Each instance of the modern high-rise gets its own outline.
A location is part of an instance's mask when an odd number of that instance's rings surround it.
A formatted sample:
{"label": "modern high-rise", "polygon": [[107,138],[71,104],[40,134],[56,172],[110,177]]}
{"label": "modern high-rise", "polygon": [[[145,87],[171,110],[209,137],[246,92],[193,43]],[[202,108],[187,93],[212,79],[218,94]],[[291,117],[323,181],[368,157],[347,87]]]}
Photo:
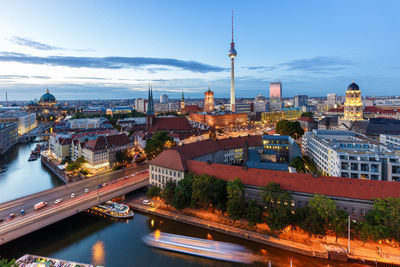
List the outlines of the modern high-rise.
{"label": "modern high-rise", "polygon": [[297,107],[307,106],[308,102],[308,96],[306,95],[298,95],[294,96],[294,106]]}
{"label": "modern high-rise", "polygon": [[167,94],[161,94],[160,97],[160,103],[167,103],[168,105],[169,99],[169,98]]}
{"label": "modern high-rise", "polygon": [[204,105],[204,111],[207,112],[213,112],[214,110],[214,92],[213,92],[209,89],[205,92]]}
{"label": "modern high-rise", "polygon": [[235,92],[234,77],[234,59],[236,58],[237,54],[236,50],[235,49],[235,45],[233,37],[233,10],[232,13],[232,36],[231,47],[228,54],[231,60],[231,82],[230,101],[230,108],[232,112],[235,112],[236,110]]}
{"label": "modern high-rise", "polygon": [[136,98],[134,102],[135,108],[136,111],[144,113],[147,112],[147,102],[149,102],[145,99],[141,98]]}
{"label": "modern high-rise", "polygon": [[254,102],[254,111],[257,112],[264,112],[268,111],[267,108],[266,97],[261,95],[262,94],[259,94],[255,97]]}
{"label": "modern high-rise", "polygon": [[270,85],[270,110],[273,111],[277,111],[281,110],[282,106],[282,83],[280,82],[271,82]]}

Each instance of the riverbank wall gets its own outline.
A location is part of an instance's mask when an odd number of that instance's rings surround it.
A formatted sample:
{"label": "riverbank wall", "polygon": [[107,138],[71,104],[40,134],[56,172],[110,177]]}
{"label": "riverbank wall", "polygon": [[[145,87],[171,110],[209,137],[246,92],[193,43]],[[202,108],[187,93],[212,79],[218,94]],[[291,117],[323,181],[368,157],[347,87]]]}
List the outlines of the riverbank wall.
{"label": "riverbank wall", "polygon": [[66,184],[70,182],[72,182],[69,178],[65,173],[65,172],[59,169],[56,164],[55,164],[48,159],[47,158],[46,156],[42,155],[41,156],[41,162],[54,174]]}
{"label": "riverbank wall", "polygon": [[325,259],[345,261],[349,261],[357,263],[383,267],[400,267],[400,257],[397,259],[390,258],[386,259],[378,259],[372,255],[369,256],[343,252],[335,248],[330,249],[329,246],[322,246],[319,248],[312,247],[307,245],[291,241],[269,236],[262,234],[214,222],[204,220],[199,218],[165,210],[155,208],[140,204],[134,201],[125,202],[130,208],[140,212],[149,214],[184,223],[222,233],[230,235],[239,238],[281,249],[306,256]]}
{"label": "riverbank wall", "polygon": [[329,252],[324,249],[317,249],[298,243],[269,236],[254,232],[249,231],[226,225],[208,221],[190,216],[179,214],[164,210],[156,209],[143,205],[131,202],[128,202],[129,207],[137,211],[161,217],[180,222],[188,224],[229,235],[274,247],[307,256],[320,258],[329,259]]}

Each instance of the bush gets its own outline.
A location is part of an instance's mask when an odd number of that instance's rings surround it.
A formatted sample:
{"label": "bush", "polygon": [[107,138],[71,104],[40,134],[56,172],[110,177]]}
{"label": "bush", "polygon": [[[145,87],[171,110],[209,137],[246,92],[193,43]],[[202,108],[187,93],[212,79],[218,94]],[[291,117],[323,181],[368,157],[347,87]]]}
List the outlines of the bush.
{"label": "bush", "polygon": [[160,188],[156,186],[152,186],[147,190],[146,195],[148,198],[152,198],[160,195]]}

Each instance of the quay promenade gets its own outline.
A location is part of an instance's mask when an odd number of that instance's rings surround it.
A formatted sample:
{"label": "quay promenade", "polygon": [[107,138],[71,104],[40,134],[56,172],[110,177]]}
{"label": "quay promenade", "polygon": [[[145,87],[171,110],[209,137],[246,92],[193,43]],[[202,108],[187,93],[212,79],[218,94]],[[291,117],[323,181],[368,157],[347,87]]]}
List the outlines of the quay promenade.
{"label": "quay promenade", "polygon": [[[296,253],[307,256],[328,259],[336,259],[337,252],[341,250],[340,246],[334,247],[331,245],[325,245],[321,243],[321,245],[317,247],[303,244],[250,231],[227,225],[183,214],[141,204],[141,202],[134,199],[135,200],[125,201],[125,204],[129,205],[132,209],[145,213],[184,223],[222,233],[263,244],[273,247]],[[345,254],[349,260],[352,260],[361,263],[366,263],[373,264],[377,266],[384,266],[391,267],[400,266],[400,257],[396,255],[390,254],[380,255],[375,251],[367,248],[355,247],[353,246],[350,253]]]}

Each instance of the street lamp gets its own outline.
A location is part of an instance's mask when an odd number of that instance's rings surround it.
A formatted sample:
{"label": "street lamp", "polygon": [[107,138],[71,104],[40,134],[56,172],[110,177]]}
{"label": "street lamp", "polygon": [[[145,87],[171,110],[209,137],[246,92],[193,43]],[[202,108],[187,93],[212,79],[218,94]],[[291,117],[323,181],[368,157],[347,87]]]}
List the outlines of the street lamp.
{"label": "street lamp", "polygon": [[351,223],[350,218],[350,214],[348,217],[348,253],[350,253],[350,221]]}

